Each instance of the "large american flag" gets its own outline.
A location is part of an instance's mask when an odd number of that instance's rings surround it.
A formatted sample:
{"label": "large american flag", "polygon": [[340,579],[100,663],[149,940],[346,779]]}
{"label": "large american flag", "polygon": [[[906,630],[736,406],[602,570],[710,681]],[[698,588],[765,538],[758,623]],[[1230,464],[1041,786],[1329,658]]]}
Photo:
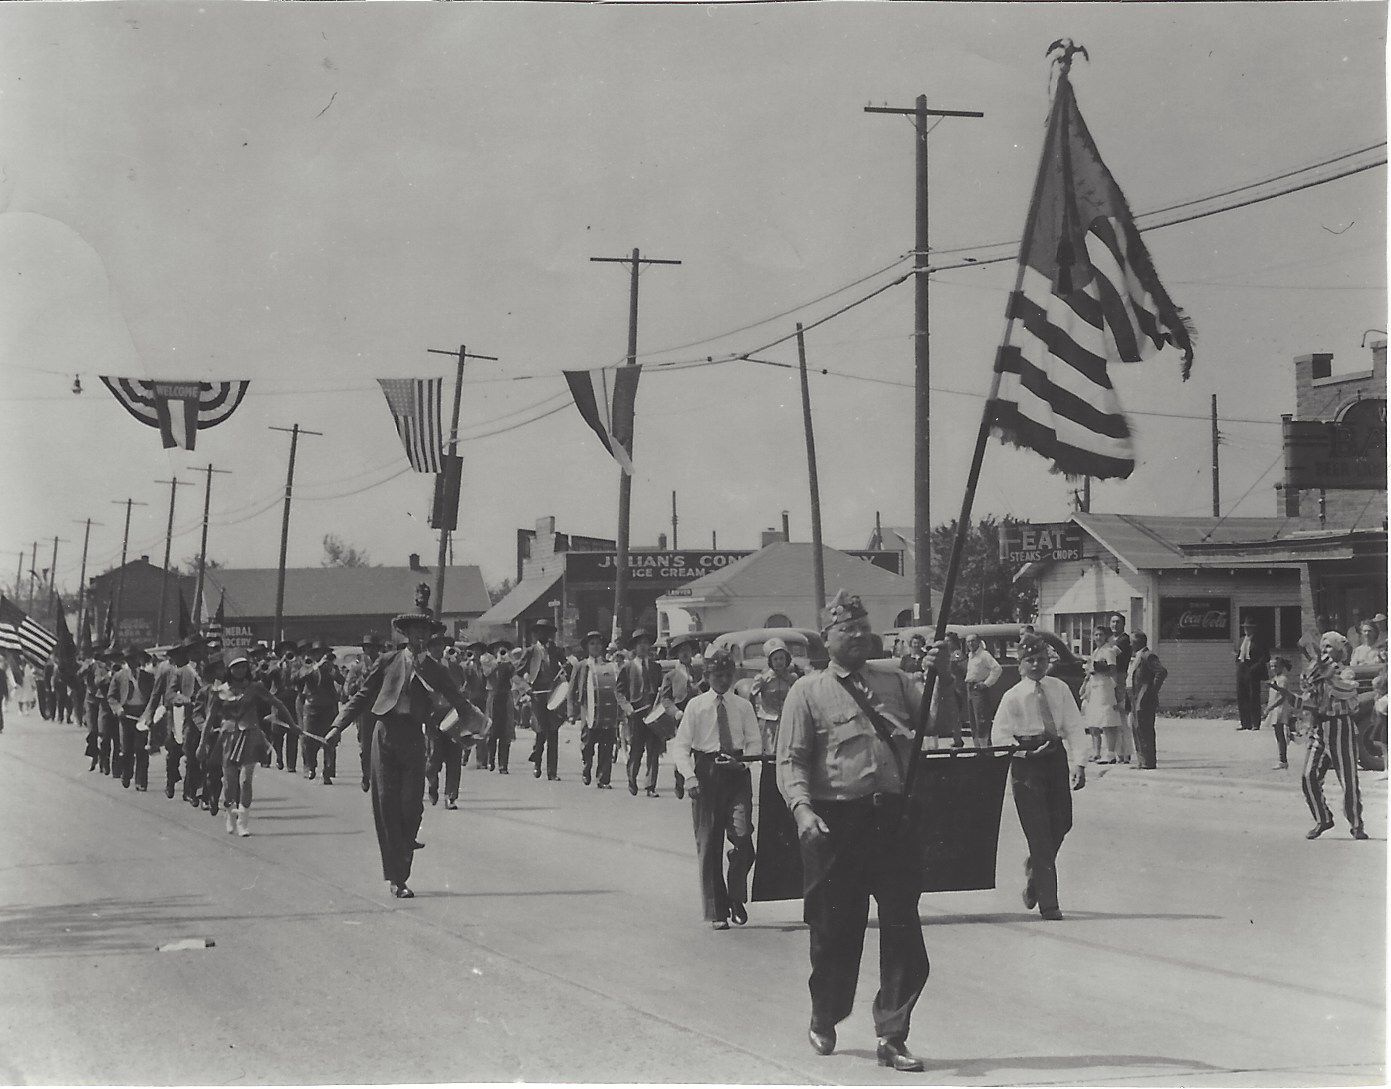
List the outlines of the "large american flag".
{"label": "large american flag", "polygon": [[1161,283],[1122,193],[1101,158],[1079,110],[1063,64],[1049,117],[1044,149],[1020,253],[1020,276],[1008,305],[1006,337],[998,352],[990,408],[995,433],[1006,441],[1036,450],[1067,475],[1125,479],[1136,467],[1130,429],[1108,372],[1109,362],[1138,362],[1167,344],[1183,351],[1182,375],[1186,380],[1193,359],[1192,329]]}
{"label": "large american flag", "polygon": [[419,379],[378,379],[388,404],[411,466],[416,472],[442,472],[441,454],[444,443],[441,427],[441,406],[442,378]]}
{"label": "large american flag", "polygon": [[0,594],[0,650],[10,650],[21,654],[37,665],[44,663],[57,647],[57,637],[31,619],[25,612]]}

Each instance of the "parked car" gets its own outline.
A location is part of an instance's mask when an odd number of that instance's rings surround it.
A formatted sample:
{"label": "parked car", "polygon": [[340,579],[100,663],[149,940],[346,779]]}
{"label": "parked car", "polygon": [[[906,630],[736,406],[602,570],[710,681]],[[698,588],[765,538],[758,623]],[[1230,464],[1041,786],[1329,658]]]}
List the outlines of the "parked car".
{"label": "parked car", "polygon": [[824,669],[830,658],[819,632],[809,629],[789,628],[759,628],[725,633],[719,636],[703,652],[707,658],[716,651],[726,651],[735,663],[736,677],[734,689],[740,695],[748,696],[752,681],[767,665],[764,647],[767,640],[777,637],[784,642],[796,665],[805,672]]}
{"label": "parked car", "polygon": [[[997,691],[1001,694],[1019,681],[1017,647],[1023,625],[1016,623],[992,623],[988,624],[948,624],[948,631],[957,635],[964,641],[971,635],[979,635],[987,649],[996,659],[1004,671]],[[1083,663],[1057,634],[1037,630],[1036,634],[1048,644],[1051,662],[1048,673],[1066,682],[1079,702],[1084,675]],[[935,633],[935,626],[918,626],[893,630],[883,634],[884,657],[900,658],[907,653],[911,637],[921,635],[930,644]]]}

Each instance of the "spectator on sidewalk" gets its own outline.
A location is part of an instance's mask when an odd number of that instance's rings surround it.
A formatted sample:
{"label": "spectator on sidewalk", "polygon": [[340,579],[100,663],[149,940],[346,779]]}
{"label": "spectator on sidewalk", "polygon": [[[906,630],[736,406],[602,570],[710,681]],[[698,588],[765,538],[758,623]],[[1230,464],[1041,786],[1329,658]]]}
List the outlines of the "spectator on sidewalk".
{"label": "spectator on sidewalk", "polygon": [[1268,665],[1268,694],[1263,722],[1274,731],[1278,752],[1278,761],[1273,770],[1284,770],[1288,768],[1287,748],[1296,711],[1296,702],[1291,661],[1277,654],[1271,653]]}
{"label": "spectator on sidewalk", "polygon": [[1376,623],[1369,619],[1361,622],[1357,632],[1360,640],[1354,643],[1350,664],[1355,667],[1362,666],[1375,666],[1381,663],[1381,634]]}
{"label": "spectator on sidewalk", "polygon": [[1238,730],[1259,730],[1262,701],[1263,683],[1266,679],[1266,661],[1269,649],[1256,627],[1255,621],[1249,618],[1242,622],[1242,636],[1236,651],[1236,692],[1240,722]]}
{"label": "spectator on sidewalk", "polygon": [[977,748],[990,746],[991,724],[994,714],[996,697],[994,689],[1002,677],[1002,668],[992,654],[986,649],[980,636],[972,633],[966,640],[967,655],[965,671],[965,682],[970,711],[971,726]]}
{"label": "spectator on sidewalk", "polygon": [[1134,653],[1127,674],[1127,688],[1129,699],[1131,725],[1137,757],[1137,767],[1142,770],[1156,769],[1156,746],[1155,721],[1160,690],[1168,675],[1167,669],[1148,645],[1147,635],[1137,632],[1131,640]]}
{"label": "spectator on sidewalk", "polygon": [[[1093,632],[1094,649],[1086,664],[1087,672],[1083,692],[1083,715],[1086,731],[1091,736],[1092,746],[1091,761],[1112,765],[1118,762],[1117,747],[1120,733],[1126,727],[1122,713],[1123,697],[1120,690],[1124,678],[1117,676],[1119,653],[1107,628],[1097,626]],[[1104,738],[1107,755],[1102,758],[1102,744]]]}

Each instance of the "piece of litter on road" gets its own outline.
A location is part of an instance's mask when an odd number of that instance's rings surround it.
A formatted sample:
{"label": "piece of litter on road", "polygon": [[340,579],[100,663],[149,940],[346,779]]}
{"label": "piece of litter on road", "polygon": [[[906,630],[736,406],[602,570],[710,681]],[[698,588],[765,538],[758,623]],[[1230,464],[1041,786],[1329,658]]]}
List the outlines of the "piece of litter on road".
{"label": "piece of litter on road", "polygon": [[158,951],[163,952],[201,950],[214,947],[215,941],[208,938],[190,938],[174,941],[158,947]]}

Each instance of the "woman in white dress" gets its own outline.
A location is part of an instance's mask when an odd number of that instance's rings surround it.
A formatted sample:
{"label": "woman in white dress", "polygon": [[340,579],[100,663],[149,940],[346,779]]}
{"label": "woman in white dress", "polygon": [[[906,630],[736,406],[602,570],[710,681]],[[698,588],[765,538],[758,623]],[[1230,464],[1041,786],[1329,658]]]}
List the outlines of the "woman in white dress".
{"label": "woman in white dress", "polygon": [[21,659],[11,661],[11,690],[19,713],[25,713],[33,709],[37,703],[37,692],[34,681],[34,670],[32,666]]}
{"label": "woman in white dress", "polygon": [[[1117,764],[1117,744],[1120,733],[1125,727],[1120,686],[1125,679],[1119,675],[1119,649],[1113,643],[1108,629],[1097,627],[1093,634],[1093,652],[1087,663],[1087,675],[1083,694],[1082,709],[1087,732],[1092,738],[1092,760],[1104,764]],[[1102,758],[1101,749],[1103,737],[1106,745],[1106,757]]]}

